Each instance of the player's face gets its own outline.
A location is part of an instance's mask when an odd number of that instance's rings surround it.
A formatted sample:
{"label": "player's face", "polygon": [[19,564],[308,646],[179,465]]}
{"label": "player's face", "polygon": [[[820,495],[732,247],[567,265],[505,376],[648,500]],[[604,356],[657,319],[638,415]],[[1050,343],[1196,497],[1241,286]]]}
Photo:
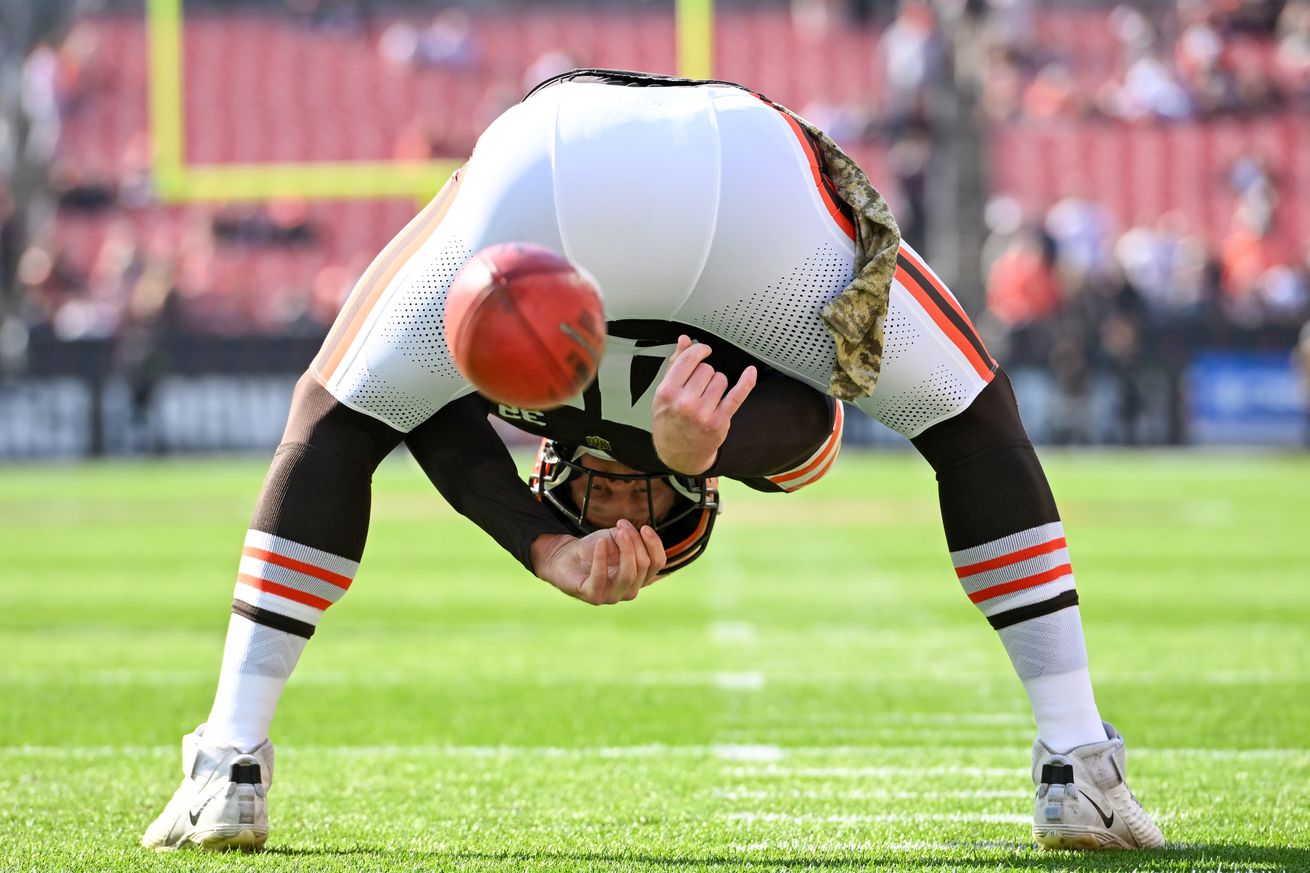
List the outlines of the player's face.
{"label": "player's face", "polygon": [[[676,503],[676,494],[664,480],[625,480],[608,478],[604,475],[592,476],[590,499],[585,520],[598,528],[612,528],[623,518],[639,527],[664,518]],[[602,474],[634,474],[640,472],[617,462],[583,455],[576,462],[581,466],[595,470]],[[584,503],[587,476],[576,473],[568,482],[571,496],[576,506],[581,507]],[[654,519],[649,518],[652,503],[654,511]]]}

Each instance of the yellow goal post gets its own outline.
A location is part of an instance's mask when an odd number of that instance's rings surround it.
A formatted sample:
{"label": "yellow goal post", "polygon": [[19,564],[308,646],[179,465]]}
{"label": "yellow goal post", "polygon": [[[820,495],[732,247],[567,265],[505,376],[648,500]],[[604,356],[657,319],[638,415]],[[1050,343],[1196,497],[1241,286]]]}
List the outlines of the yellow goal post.
{"label": "yellow goal post", "polygon": [[[154,146],[153,175],[158,196],[165,202],[222,201],[256,201],[290,197],[305,199],[368,199],[414,197],[424,201],[434,195],[463,160],[462,156],[429,161],[339,161],[189,164],[185,158],[183,91],[183,0],[146,0],[150,132]],[[678,74],[695,78],[711,77],[714,0],[674,0]]]}

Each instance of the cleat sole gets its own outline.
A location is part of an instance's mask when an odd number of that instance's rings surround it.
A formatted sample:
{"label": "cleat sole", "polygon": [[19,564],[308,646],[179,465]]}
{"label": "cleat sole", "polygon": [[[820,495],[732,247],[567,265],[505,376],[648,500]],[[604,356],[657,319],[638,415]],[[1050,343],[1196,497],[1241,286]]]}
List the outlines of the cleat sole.
{"label": "cleat sole", "polygon": [[1124,850],[1132,848],[1117,836],[1106,831],[1090,830],[1069,826],[1033,827],[1033,837],[1041,848],[1051,850],[1091,851]]}

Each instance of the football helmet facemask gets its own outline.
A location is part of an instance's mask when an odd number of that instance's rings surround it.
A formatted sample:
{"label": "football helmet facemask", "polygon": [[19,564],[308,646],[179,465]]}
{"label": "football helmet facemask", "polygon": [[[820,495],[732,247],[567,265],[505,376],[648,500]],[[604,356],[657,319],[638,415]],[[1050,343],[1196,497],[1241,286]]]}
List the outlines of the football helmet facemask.
{"label": "football helmet facemask", "polygon": [[[586,520],[594,482],[598,479],[646,482],[647,515],[665,547],[666,563],[660,575],[682,568],[701,555],[708,544],[720,506],[717,477],[693,477],[676,474],[608,473],[587,467],[577,461],[585,453],[609,460],[609,455],[584,447],[574,447],[543,438],[528,484],[536,497],[582,535],[595,531],[599,528]],[[653,480],[662,480],[674,491],[675,505],[661,518],[655,521]],[[585,477],[582,506],[577,505],[565,483],[577,477]]]}

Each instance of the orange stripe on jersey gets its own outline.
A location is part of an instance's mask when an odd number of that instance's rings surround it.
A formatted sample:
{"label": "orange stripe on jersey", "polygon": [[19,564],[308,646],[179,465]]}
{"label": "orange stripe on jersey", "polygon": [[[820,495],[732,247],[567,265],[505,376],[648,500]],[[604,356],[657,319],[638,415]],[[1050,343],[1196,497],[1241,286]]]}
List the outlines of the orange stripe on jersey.
{"label": "orange stripe on jersey", "polygon": [[666,558],[671,565],[673,559],[686,551],[702,536],[708,523],[710,513],[702,511],[698,525],[690,535],[678,543],[666,549]]}
{"label": "orange stripe on jersey", "polygon": [[[805,483],[805,485],[812,484],[822,478],[828,471],[834,463],[840,452],[832,452],[829,456],[825,464],[810,481]],[[799,487],[790,490],[799,490]]]}
{"label": "orange stripe on jersey", "polygon": [[936,325],[962,353],[981,378],[989,382],[994,376],[992,362],[983,360],[980,354],[927,291],[898,263],[895,274],[896,279],[911,293],[922,308],[926,310]]}
{"label": "orange stripe on jersey", "polygon": [[836,401],[833,431],[820,449],[805,466],[779,475],[766,477],[771,482],[789,491],[785,483],[805,476],[822,465],[823,470],[806,484],[810,484],[822,477],[839,453],[844,417],[844,408],[840,401]]}
{"label": "orange stripe on jersey", "polygon": [[1010,565],[1030,558],[1067,548],[1066,538],[1061,537],[1051,541],[1016,551],[996,558],[956,568],[957,576],[960,578]]}
{"label": "orange stripe on jersey", "polygon": [[[944,285],[920,256],[903,244],[899,249],[898,255],[906,258],[927,281],[931,283],[941,296],[952,308],[968,328],[976,335],[976,330],[972,322],[955,297]],[[987,355],[990,364],[994,367],[996,363],[994,359]]]}
{"label": "orange stripe on jersey", "polygon": [[283,597],[312,607],[321,610],[325,610],[332,605],[330,601],[302,591],[267,580],[242,573],[238,575],[238,582],[267,593]]}
{"label": "orange stripe on jersey", "polygon": [[334,573],[320,567],[275,553],[254,547],[247,546],[243,549],[242,554],[253,558],[307,575],[329,583],[344,590],[349,588],[352,578]]}
{"label": "orange stripe on jersey", "polygon": [[459,188],[464,168],[460,167],[452,176],[433,200],[378,255],[360,278],[333,326],[312,366],[312,371],[320,383],[327,385],[377,301],[404,264],[433,233],[447,213]]}
{"label": "orange stripe on jersey", "polygon": [[930,270],[923,258],[918,257],[918,253],[902,244],[896,254],[913,264],[916,269],[942,294],[942,299],[946,301],[972,329],[973,323],[960,307],[960,301],[955,299],[955,295],[951,293],[933,271]]}
{"label": "orange stripe on jersey", "polygon": [[969,337],[982,358],[991,365],[994,371],[997,362],[982,345],[982,341],[977,334],[977,329],[960,303],[933,271],[933,267],[927,266],[927,262],[903,242],[896,254],[908,261],[917,273],[924,277],[954,311],[964,329],[969,333]]}
{"label": "orange stripe on jersey", "polygon": [[1030,588],[1056,580],[1073,572],[1070,564],[1065,564],[1047,571],[980,590],[968,595],[971,602],[976,603],[1019,590]]}
{"label": "orange stripe on jersey", "polygon": [[791,115],[782,110],[760,95],[755,95],[780,114],[795,134],[808,160],[814,182],[820,193],[829,214],[847,236],[854,242],[856,236],[855,227],[852,221],[844,212],[840,203],[824,183],[819,160],[813,143],[804,130]]}
{"label": "orange stripe on jersey", "polygon": [[790,488],[784,487],[784,491],[789,492],[797,491],[820,480],[828,471],[834,463],[839,453],[833,452],[826,456],[826,460],[823,465],[812,478],[805,482]]}

